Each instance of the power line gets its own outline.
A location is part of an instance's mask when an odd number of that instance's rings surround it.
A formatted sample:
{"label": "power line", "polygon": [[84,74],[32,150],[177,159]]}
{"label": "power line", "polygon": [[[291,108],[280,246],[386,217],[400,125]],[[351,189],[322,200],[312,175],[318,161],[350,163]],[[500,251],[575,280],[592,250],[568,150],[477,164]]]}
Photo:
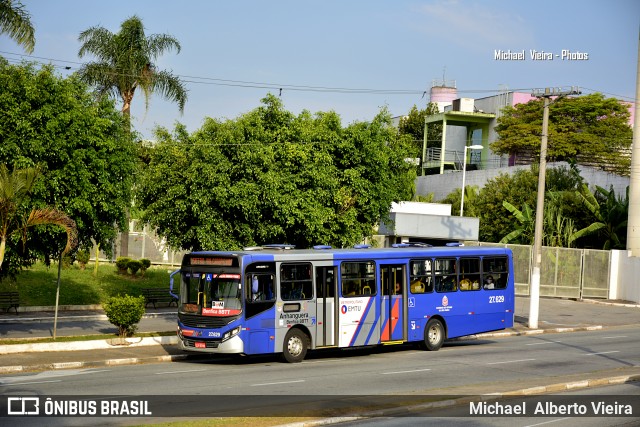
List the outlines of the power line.
{"label": "power line", "polygon": [[[285,90],[303,92],[321,92],[330,93],[353,94],[396,95],[421,95],[425,94],[425,89],[392,89],[358,88],[338,87],[259,82],[186,75],[175,75],[186,83],[205,85],[259,89]],[[36,59],[36,62],[45,65],[49,65],[69,71],[76,71],[86,63],[81,62],[29,55],[19,53],[0,51],[0,54],[16,56],[22,58]],[[499,94],[504,91],[498,89],[457,89],[457,94]],[[615,94],[595,89],[580,87],[586,91],[600,93],[633,103],[637,102],[633,97]],[[508,92],[532,92],[535,88],[513,88]],[[22,61],[17,59],[5,58],[11,63],[17,64]],[[67,64],[74,65],[57,65],[52,62]]]}

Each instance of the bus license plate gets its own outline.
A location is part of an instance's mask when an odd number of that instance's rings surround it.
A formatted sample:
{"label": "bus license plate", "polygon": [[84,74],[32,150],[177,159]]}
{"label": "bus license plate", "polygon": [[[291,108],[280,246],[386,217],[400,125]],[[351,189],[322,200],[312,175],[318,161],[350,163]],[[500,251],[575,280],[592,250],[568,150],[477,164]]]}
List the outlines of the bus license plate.
{"label": "bus license plate", "polygon": [[203,342],[195,342],[195,347],[198,348],[206,348],[206,344]]}

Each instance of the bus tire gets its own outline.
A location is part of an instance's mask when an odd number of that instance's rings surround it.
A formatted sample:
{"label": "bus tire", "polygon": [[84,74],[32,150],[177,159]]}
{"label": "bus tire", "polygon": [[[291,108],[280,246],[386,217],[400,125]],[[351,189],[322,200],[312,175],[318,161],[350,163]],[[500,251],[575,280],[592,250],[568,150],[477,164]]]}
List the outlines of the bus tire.
{"label": "bus tire", "polygon": [[445,338],[445,330],[443,325],[441,321],[437,319],[432,319],[427,322],[425,332],[424,345],[427,350],[431,351],[435,351],[439,350],[442,346],[444,342]]}
{"label": "bus tire", "polygon": [[286,362],[291,363],[299,363],[305,358],[309,345],[309,339],[307,335],[298,328],[293,328],[288,331],[284,339],[283,352],[283,357]]}

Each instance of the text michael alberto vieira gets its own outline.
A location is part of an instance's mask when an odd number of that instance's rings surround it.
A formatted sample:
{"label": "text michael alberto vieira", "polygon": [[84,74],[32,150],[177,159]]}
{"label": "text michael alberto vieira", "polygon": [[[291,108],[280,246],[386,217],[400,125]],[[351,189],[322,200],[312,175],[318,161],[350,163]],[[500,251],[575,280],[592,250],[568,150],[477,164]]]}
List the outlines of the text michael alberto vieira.
{"label": "text michael alberto vieira", "polygon": [[[527,407],[527,402],[511,403],[503,403],[495,401],[493,402],[470,402],[470,415],[540,415],[544,416],[563,415],[571,415],[604,416],[609,415],[626,416],[633,415],[633,405],[615,402],[593,401],[588,404],[572,403],[555,403],[551,401],[540,401]],[[527,412],[528,409],[533,409],[533,412]]]}
{"label": "text michael alberto vieira", "polygon": [[589,52],[573,51],[566,49],[562,49],[560,53],[549,52],[542,50],[529,49],[528,52],[524,49],[514,51],[508,50],[494,49],[494,60],[509,61],[524,61],[528,59],[536,61],[551,61],[555,60],[570,61],[584,61],[589,60]]}

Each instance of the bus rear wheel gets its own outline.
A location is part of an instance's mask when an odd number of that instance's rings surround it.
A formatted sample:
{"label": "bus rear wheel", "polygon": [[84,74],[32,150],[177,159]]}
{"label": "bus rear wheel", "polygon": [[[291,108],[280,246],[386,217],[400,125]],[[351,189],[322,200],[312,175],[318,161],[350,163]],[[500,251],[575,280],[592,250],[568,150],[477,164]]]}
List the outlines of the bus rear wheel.
{"label": "bus rear wheel", "polygon": [[309,339],[306,334],[299,329],[295,328],[290,330],[289,330],[284,339],[283,352],[283,357],[286,362],[293,363],[299,363],[305,358],[309,345]]}
{"label": "bus rear wheel", "polygon": [[436,351],[440,349],[444,342],[445,336],[445,332],[444,327],[441,321],[437,319],[432,319],[428,321],[426,326],[424,343],[427,350],[432,351]]}

